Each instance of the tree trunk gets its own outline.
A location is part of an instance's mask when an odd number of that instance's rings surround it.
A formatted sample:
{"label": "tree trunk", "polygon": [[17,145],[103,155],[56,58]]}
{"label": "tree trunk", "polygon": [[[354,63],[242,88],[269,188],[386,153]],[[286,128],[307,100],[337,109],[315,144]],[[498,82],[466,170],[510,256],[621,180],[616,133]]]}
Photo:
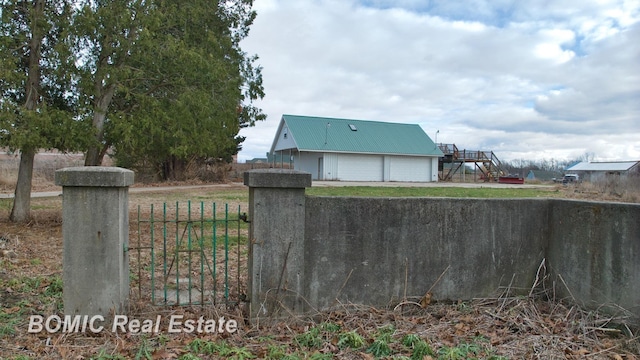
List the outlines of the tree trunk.
{"label": "tree trunk", "polygon": [[12,211],[9,219],[14,222],[27,222],[30,218],[30,205],[33,171],[34,161],[36,150],[22,150],[20,158],[18,177],[16,185],[14,201]]}
{"label": "tree trunk", "polygon": [[95,145],[91,145],[88,150],[85,159],[85,166],[101,166],[105,152],[101,150],[106,146],[103,144],[104,138],[104,127],[107,111],[115,92],[115,85],[110,85],[104,88],[100,84],[96,84],[96,98],[94,102],[94,112],[92,121],[97,141]]}
{"label": "tree trunk", "polygon": [[161,169],[161,180],[175,180],[179,181],[186,179],[185,172],[187,165],[186,160],[178,158],[174,156],[170,156],[169,158],[162,162]]}
{"label": "tree trunk", "polygon": [[106,113],[101,113],[94,109],[93,122],[94,130],[96,133],[96,144],[90,146],[87,151],[85,158],[85,166],[101,166],[100,150],[104,136],[104,120],[106,117]]}
{"label": "tree trunk", "polygon": [[[36,110],[40,97],[39,93],[40,87],[40,71],[41,49],[43,34],[40,23],[44,15],[44,0],[38,0],[34,2],[34,16],[32,17],[31,30],[32,34],[29,46],[29,68],[25,92],[26,96],[25,103],[25,109],[29,111]],[[21,149],[21,155],[19,168],[12,211],[10,216],[10,220],[16,222],[24,222],[30,219],[30,203],[34,161],[35,156],[37,149],[28,147]]]}

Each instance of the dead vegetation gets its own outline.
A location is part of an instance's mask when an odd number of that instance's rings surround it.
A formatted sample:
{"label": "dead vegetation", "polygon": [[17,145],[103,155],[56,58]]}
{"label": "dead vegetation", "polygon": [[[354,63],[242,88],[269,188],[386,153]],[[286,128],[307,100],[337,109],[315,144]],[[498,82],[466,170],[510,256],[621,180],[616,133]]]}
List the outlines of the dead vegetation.
{"label": "dead vegetation", "polygon": [[[236,319],[240,325],[237,334],[172,334],[162,332],[146,335],[105,331],[95,334],[27,333],[29,315],[62,315],[62,267],[61,202],[58,197],[34,201],[33,220],[27,224],[14,224],[8,221],[10,200],[0,200],[0,359],[68,359],[75,358],[116,359],[138,358],[147,359],[209,358],[336,359],[408,358],[415,359],[599,359],[632,360],[640,359],[640,341],[637,330],[629,322],[629,313],[622,309],[614,313],[583,310],[570,299],[555,299],[553,288],[546,288],[542,272],[526,295],[517,297],[511,289],[496,289],[496,297],[449,303],[423,301],[419,298],[408,298],[402,303],[377,308],[355,304],[341,304],[330,310],[274,321],[248,322],[246,304],[238,298],[228,303],[220,302],[214,306],[151,306],[149,298],[148,252],[136,264],[135,254],[131,255],[132,274],[142,274],[132,279],[130,318],[153,319],[160,314],[163,322],[160,328],[166,330],[169,315],[181,314],[187,318]],[[640,202],[638,183],[592,185],[583,183],[576,186],[558,186],[557,190],[567,198]],[[136,240],[137,204],[142,205],[144,219],[149,217],[149,204],[173,199],[167,195],[150,193],[139,195],[131,206],[131,243]],[[14,179],[12,174],[0,167],[0,192],[11,193]],[[35,191],[55,190],[51,176],[36,177]],[[232,253],[231,263],[246,269],[246,245],[241,244],[236,257]],[[221,195],[219,203],[229,203],[232,210],[243,202]],[[179,192],[179,199],[198,198],[199,192]],[[246,274],[240,277],[239,296],[246,288]],[[143,282],[142,292],[138,294],[137,281]],[[148,240],[148,232],[143,232],[143,242]]]}
{"label": "dead vegetation", "polygon": [[[238,332],[233,334],[170,334],[165,331],[152,334],[113,333],[109,331],[73,334],[49,333],[28,334],[27,329],[30,314],[62,314],[61,284],[62,252],[60,198],[37,200],[33,221],[25,226],[8,222],[8,210],[3,208],[0,217],[0,247],[4,254],[0,259],[0,358],[62,359],[77,358],[115,359],[140,358],[145,359],[212,358],[329,359],[417,358],[424,359],[608,359],[623,360],[640,359],[640,342],[637,331],[628,323],[629,313],[620,308],[616,314],[583,310],[570,299],[556,299],[553,288],[548,288],[542,265],[536,281],[523,296],[515,296],[512,288],[497,289],[496,297],[449,303],[424,301],[420,298],[406,298],[402,305],[394,304],[379,308],[338,302],[334,309],[273,321],[248,322],[246,303],[237,300],[204,306],[151,306],[147,290],[138,296],[135,275],[132,281],[130,317],[140,319],[155,319],[159,314],[163,322],[160,328],[166,329],[168,316],[180,314],[186,318],[235,319],[240,324]],[[132,274],[136,274],[141,265],[143,288],[148,285],[148,254],[136,265],[135,254],[131,254]],[[165,195],[150,193],[136,196],[136,201],[146,205],[164,200]],[[131,206],[131,243],[136,239],[136,206]],[[179,195],[188,198],[199,194],[183,192]],[[246,245],[242,244],[238,254],[246,255]],[[246,275],[242,275],[240,287],[246,287]],[[237,264],[238,258],[232,257],[231,265]],[[148,218],[149,213],[146,209],[142,218]]]}
{"label": "dead vegetation", "polygon": [[620,202],[635,203],[640,203],[640,176],[632,176],[630,177],[614,177],[594,182],[583,182],[576,184],[570,184],[562,187],[567,198],[585,199],[592,200]]}

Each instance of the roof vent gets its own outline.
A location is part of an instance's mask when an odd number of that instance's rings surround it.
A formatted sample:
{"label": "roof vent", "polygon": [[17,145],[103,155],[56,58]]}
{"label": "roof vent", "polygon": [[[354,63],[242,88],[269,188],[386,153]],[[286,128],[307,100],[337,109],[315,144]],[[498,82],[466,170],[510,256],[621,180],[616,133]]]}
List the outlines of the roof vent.
{"label": "roof vent", "polygon": [[353,131],[357,131],[357,127],[355,125],[351,124],[348,125],[351,130]]}

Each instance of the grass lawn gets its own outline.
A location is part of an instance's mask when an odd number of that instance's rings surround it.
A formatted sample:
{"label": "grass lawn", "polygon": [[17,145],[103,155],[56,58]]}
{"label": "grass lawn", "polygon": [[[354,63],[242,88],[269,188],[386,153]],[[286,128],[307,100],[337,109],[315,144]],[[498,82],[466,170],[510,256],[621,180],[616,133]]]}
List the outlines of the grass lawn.
{"label": "grass lawn", "polygon": [[356,186],[350,186],[348,187],[314,187],[306,189],[306,194],[313,196],[347,196],[370,197],[444,197],[467,198],[515,198],[550,197],[559,197],[563,195],[558,189],[552,188],[479,188],[453,187],[378,187]]}

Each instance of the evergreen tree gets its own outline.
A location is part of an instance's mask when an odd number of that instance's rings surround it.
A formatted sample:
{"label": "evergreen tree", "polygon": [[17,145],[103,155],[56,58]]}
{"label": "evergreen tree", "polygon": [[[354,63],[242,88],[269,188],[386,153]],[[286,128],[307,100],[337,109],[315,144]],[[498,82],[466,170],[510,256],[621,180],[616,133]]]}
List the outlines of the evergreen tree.
{"label": "evergreen tree", "polygon": [[0,144],[20,153],[20,162],[13,206],[10,220],[20,222],[30,219],[30,194],[32,185],[34,158],[39,149],[75,150],[83,146],[82,142],[85,126],[72,115],[75,104],[70,73],[69,53],[62,42],[71,11],[70,2],[63,0],[37,0],[33,1],[15,0],[5,0],[1,3],[0,44]]}
{"label": "evergreen tree", "polygon": [[[78,40],[84,39],[93,50],[82,68],[82,77],[87,79],[84,92],[93,110],[92,118],[96,134],[95,147],[88,152],[86,165],[97,165],[108,148],[113,148],[119,165],[132,168],[150,166],[164,179],[180,178],[186,163],[191,160],[218,159],[230,160],[244,139],[237,136],[241,127],[250,126],[266,117],[250,103],[264,96],[260,68],[253,65],[258,57],[248,57],[240,48],[239,42],[245,37],[256,15],[251,9],[252,0],[221,1],[215,2],[200,0],[181,2],[157,0],[145,1],[108,0],[88,3],[76,19]],[[92,35],[90,22],[101,24],[97,28],[106,30],[101,36]]]}

